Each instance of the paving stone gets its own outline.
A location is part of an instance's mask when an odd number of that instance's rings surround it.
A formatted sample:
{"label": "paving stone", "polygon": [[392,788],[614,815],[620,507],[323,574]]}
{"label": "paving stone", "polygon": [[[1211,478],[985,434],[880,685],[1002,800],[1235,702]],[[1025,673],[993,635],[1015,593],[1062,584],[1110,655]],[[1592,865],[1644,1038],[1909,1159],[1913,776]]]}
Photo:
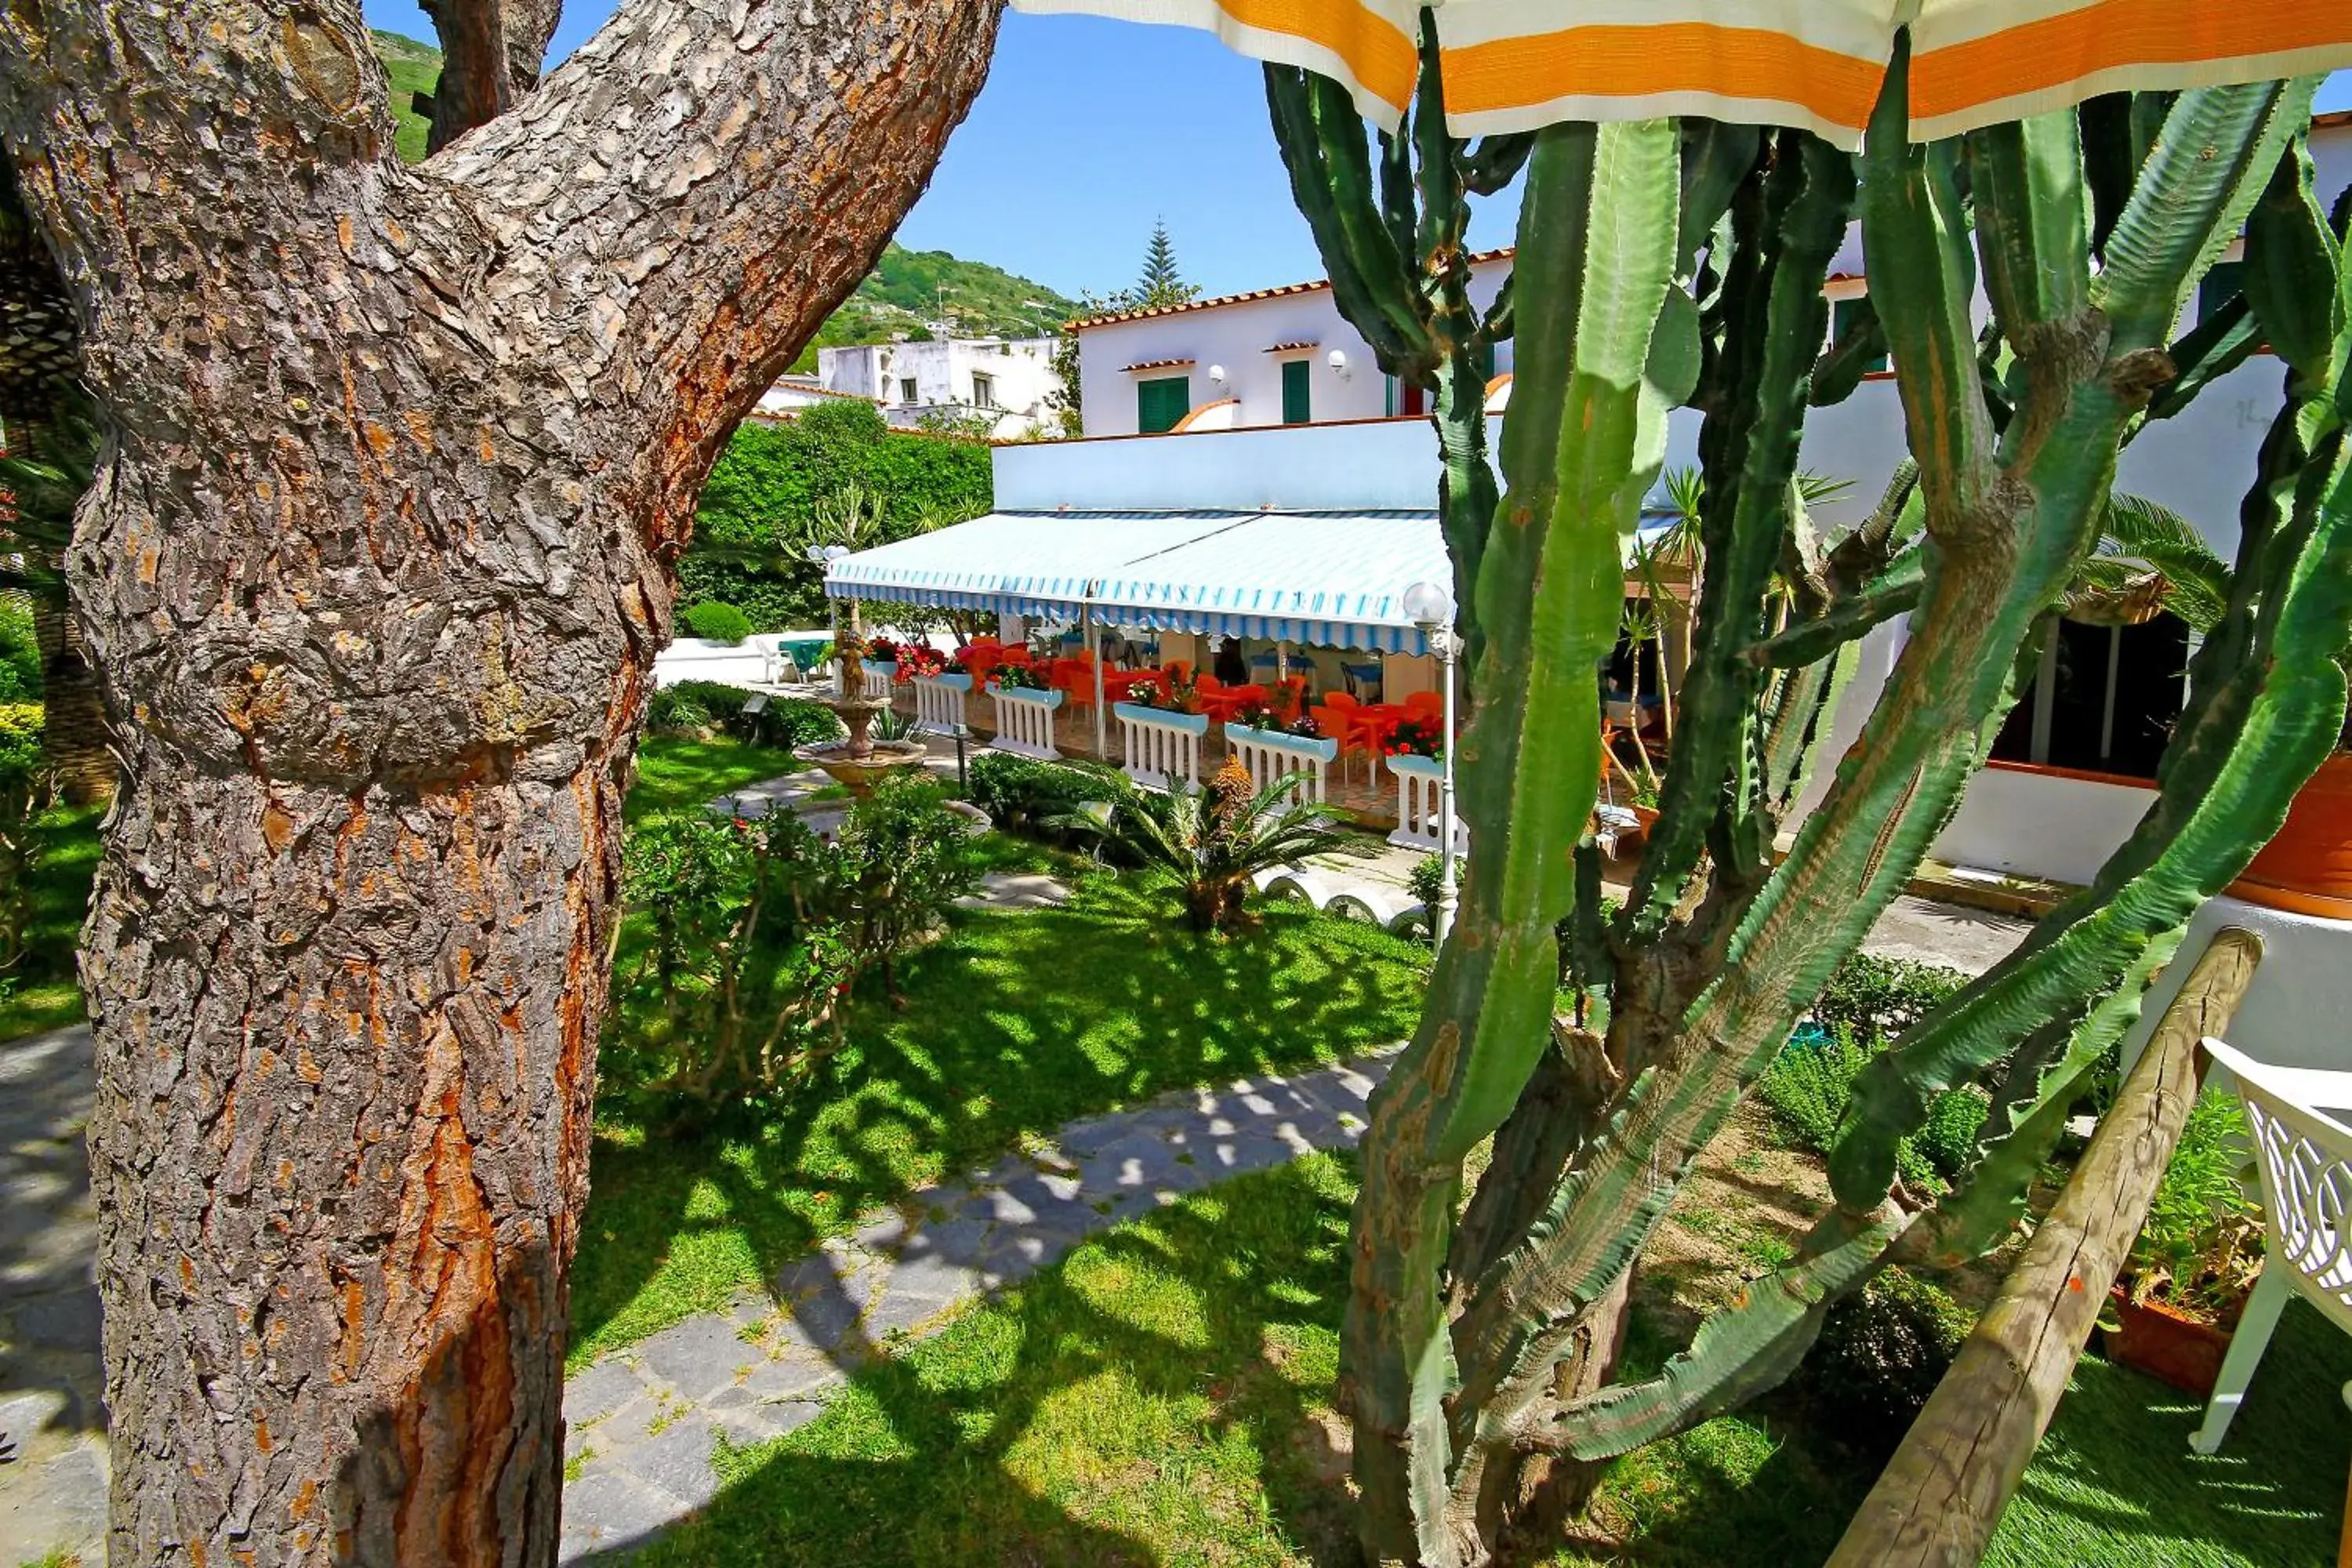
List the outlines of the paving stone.
{"label": "paving stone", "polygon": [[714,1314],[688,1320],[655,1334],[636,1347],[635,1354],[641,1367],[666,1382],[688,1400],[698,1400],[732,1382],[739,1368],[759,1358],[761,1352],[744,1340],[733,1320]]}
{"label": "paving stone", "polygon": [[773,1406],[805,1400],[841,1384],[841,1371],[814,1351],[795,1349],[792,1353],[761,1361],[727,1394],[745,1395],[751,1404]]}
{"label": "paving stone", "polygon": [[568,1563],[593,1554],[619,1551],[645,1540],[678,1519],[677,1501],[630,1478],[593,1463],[578,1480],[565,1486],[562,1498],[562,1531],[558,1560]]}
{"label": "paving stone", "polygon": [[566,1383],[563,1407],[565,1421],[574,1428],[603,1419],[646,1391],[646,1385],[635,1369],[620,1357],[608,1357],[593,1364]]}
{"label": "paving stone", "polygon": [[679,1415],[625,1455],[629,1475],[668,1494],[688,1508],[701,1508],[716,1496],[719,1483],[711,1461],[718,1431],[708,1414],[697,1410]]}

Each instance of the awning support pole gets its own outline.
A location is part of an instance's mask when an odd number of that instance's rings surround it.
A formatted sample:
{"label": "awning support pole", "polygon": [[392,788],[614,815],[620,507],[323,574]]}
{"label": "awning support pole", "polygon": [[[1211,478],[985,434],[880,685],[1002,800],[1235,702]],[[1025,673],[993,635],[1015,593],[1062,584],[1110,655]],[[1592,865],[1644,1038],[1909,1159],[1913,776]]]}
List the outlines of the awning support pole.
{"label": "awning support pole", "polygon": [[1104,705],[1105,683],[1100,654],[1098,628],[1091,603],[1092,584],[1081,604],[1082,620],[1092,673],[1095,740],[1094,753],[1097,760],[1108,761],[1106,716]]}

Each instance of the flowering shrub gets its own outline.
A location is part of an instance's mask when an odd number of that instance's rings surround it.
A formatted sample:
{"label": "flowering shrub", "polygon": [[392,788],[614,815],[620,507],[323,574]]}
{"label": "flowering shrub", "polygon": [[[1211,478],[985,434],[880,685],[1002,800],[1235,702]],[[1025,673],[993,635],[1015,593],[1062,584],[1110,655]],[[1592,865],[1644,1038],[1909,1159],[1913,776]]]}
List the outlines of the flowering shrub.
{"label": "flowering shrub", "polygon": [[896,679],[903,683],[922,677],[935,677],[944,673],[948,667],[947,655],[928,644],[902,645],[898,651]]}
{"label": "flowering shrub", "polygon": [[1179,713],[1191,714],[1200,712],[1199,684],[1197,675],[1189,666],[1179,664],[1170,667],[1165,678],[1167,706]]}
{"label": "flowering shrub", "polygon": [[903,656],[903,650],[900,645],[891,638],[877,636],[866,640],[864,658],[873,662],[885,663],[898,661]]}
{"label": "flowering shrub", "polygon": [[1441,721],[1415,714],[1402,721],[1391,732],[1389,748],[1391,752],[1433,758],[1442,757],[1444,748]]}
{"label": "flowering shrub", "polygon": [[1008,663],[996,666],[990,672],[1000,689],[1047,689],[1048,681],[1045,671],[1030,664]]}
{"label": "flowering shrub", "polygon": [[1286,716],[1282,710],[1262,701],[1248,704],[1236,711],[1235,721],[1246,727],[1267,733],[1285,734],[1309,739],[1321,738],[1322,731],[1319,722],[1310,714],[1304,711]]}

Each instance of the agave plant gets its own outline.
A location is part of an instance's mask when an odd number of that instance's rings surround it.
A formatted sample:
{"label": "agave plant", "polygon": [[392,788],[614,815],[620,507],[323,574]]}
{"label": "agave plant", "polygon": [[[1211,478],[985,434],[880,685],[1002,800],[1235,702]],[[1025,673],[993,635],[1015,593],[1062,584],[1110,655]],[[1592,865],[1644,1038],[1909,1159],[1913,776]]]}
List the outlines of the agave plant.
{"label": "agave plant", "polygon": [[1178,784],[1167,793],[1136,792],[1119,803],[1106,824],[1106,831],[1144,863],[1170,870],[1181,886],[1187,919],[1196,931],[1230,931],[1239,924],[1254,875],[1333,848],[1344,832],[1329,809],[1291,801],[1307,774],[1289,773],[1257,790],[1236,759],[1230,758],[1203,788]]}
{"label": "agave plant", "polygon": [[[2352,630],[2352,500],[2344,425],[2352,374],[2352,279],[2342,261],[2346,214],[2320,210],[2305,147],[2310,80],[2109,98],[1931,145],[1909,140],[1907,44],[1899,44],[1860,160],[1802,131],[1667,121],[1547,128],[1528,157],[1514,287],[1517,374],[1500,452],[1507,490],[1455,598],[1479,611],[1478,710],[1458,748],[1461,808],[1478,854],[1417,1032],[1373,1100],[1355,1217],[1343,1365],[1368,1560],[1460,1567],[1486,1562],[1526,1502],[1588,1479],[1591,1463],[1684,1428],[1777,1384],[1803,1358],[1830,1306],[1894,1261],[1932,1268],[1980,1254],[2005,1235],[2080,1083],[2126,1027],[2198,905],[2243,870],[2341,730],[2346,679],[2334,657]],[[1694,1160],[1751,1090],[1806,1007],[1915,872],[1990,745],[2055,611],[2095,558],[2118,450],[2265,340],[2287,365],[2285,405],[2263,446],[2241,520],[2239,554],[2143,822],[2084,893],[2051,915],[2016,953],[1906,1031],[1863,1072],[1829,1158],[1835,1201],[1791,1261],[1750,1286],[1654,1376],[1621,1379],[1616,1364],[1633,1268]],[[1633,887],[1611,916],[1587,831],[1600,768],[1597,665],[1619,627],[1622,558],[1663,460],[1668,411],[1700,411],[1696,617],[1656,824]],[[1877,353],[1891,353],[1911,455],[1872,514],[1837,539],[1822,538],[1791,483],[1807,409],[1847,395]],[[1941,1093],[2005,1063],[1974,1158],[1939,1196],[1898,1184],[1896,1155]],[[1863,635],[1902,614],[1912,631],[1860,734],[1810,816],[1789,823]],[[1824,357],[1826,272],[1857,215],[1874,300]],[[2178,340],[2169,331],[2196,280],[2243,229],[2245,300]],[[1328,256],[1381,218],[1361,184],[1328,177],[1315,196],[1348,220],[1314,226]],[[1555,1026],[1560,955],[1595,1007]],[[1324,172],[1285,140],[1295,187]],[[1489,1158],[1465,1202],[1467,1158],[1484,1144]],[[1459,152],[1432,138],[1421,171]]]}

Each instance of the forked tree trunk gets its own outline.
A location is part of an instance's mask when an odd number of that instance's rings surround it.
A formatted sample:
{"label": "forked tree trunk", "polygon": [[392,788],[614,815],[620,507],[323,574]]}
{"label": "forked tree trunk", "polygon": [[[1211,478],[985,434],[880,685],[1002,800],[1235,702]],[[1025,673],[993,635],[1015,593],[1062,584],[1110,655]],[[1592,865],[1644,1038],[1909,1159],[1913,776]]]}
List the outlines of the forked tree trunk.
{"label": "forked tree trunk", "polygon": [[352,0],[191,0],[163,6],[57,0],[0,8],[0,133],[83,310],[89,376],[114,430],[72,550],[78,607],[125,724],[126,775],[82,957],[101,1075],[90,1138],[113,1451],[110,1551],[116,1563],[551,1563],[557,1538],[567,1270],[583,1204],[625,781],[695,494],[728,431],[877,255],[984,77],[999,0],[635,0],[521,106],[419,169],[396,164],[382,78]]}

